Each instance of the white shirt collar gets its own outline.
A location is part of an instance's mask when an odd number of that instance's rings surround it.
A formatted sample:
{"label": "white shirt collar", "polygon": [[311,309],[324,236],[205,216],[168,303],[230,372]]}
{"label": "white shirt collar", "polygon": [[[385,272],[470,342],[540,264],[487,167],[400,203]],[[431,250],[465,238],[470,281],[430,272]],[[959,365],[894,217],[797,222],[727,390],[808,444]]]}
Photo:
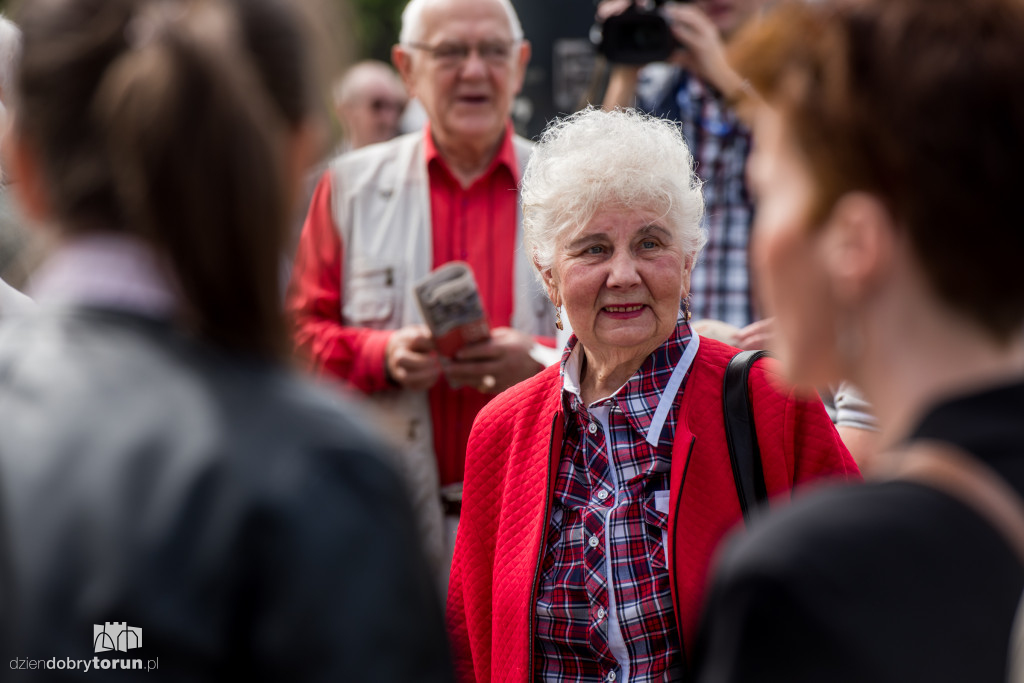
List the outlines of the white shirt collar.
{"label": "white shirt collar", "polygon": [[[657,447],[669,411],[699,348],[699,336],[694,330],[690,339],[687,343],[685,351],[678,362],[659,400],[657,407],[644,439],[652,446]],[[583,357],[583,347],[578,341],[563,365],[563,390],[578,397],[582,404],[580,373]],[[622,387],[620,387],[607,398],[615,396]]]}

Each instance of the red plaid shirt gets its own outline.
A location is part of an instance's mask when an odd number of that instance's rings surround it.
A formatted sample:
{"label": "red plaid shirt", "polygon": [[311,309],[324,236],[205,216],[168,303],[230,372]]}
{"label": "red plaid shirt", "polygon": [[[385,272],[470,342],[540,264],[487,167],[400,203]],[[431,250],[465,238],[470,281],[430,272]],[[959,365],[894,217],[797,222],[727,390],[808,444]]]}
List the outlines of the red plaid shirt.
{"label": "red plaid shirt", "polygon": [[[538,591],[535,671],[538,680],[565,682],[631,681],[636,682],[678,680],[683,676],[680,643],[673,613],[667,555],[669,468],[682,387],[699,343],[680,316],[674,334],[648,357],[640,369],[613,395],[586,407],[578,394],[581,349],[573,336],[562,359],[566,427]],[[658,410],[664,394],[667,404]]]}

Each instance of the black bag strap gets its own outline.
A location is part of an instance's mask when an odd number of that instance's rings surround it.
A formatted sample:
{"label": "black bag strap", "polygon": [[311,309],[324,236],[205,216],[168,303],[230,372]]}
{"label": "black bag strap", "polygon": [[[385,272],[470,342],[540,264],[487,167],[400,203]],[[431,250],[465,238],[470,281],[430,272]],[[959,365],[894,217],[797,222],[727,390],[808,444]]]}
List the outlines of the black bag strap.
{"label": "black bag strap", "polygon": [[766,504],[767,495],[760,452],[757,440],[749,387],[749,375],[751,368],[756,361],[769,354],[766,350],[738,352],[731,360],[726,370],[723,391],[723,404],[725,427],[729,454],[737,492],[744,520],[748,523],[757,509]]}

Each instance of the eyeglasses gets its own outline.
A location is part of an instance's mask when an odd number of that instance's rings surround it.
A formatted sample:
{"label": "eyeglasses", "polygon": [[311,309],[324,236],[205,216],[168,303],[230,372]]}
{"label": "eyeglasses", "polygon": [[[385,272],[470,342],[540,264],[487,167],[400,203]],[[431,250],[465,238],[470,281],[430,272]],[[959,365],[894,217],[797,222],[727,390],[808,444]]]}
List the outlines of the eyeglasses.
{"label": "eyeglasses", "polygon": [[438,64],[445,67],[454,67],[463,64],[472,52],[476,51],[480,58],[490,65],[494,66],[507,64],[517,41],[496,41],[485,41],[473,46],[463,43],[453,43],[443,42],[434,46],[421,43],[406,43],[408,47],[429,53]]}
{"label": "eyeglasses", "polygon": [[406,102],[398,100],[392,100],[381,98],[375,98],[368,102],[369,108],[376,114],[387,112],[401,113],[405,108]]}

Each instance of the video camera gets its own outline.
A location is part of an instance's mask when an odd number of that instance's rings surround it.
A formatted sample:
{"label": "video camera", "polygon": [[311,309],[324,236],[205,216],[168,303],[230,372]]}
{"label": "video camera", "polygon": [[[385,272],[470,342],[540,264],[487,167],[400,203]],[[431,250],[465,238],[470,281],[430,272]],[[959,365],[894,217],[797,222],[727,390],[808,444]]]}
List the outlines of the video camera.
{"label": "video camera", "polygon": [[601,24],[594,25],[591,35],[592,41],[609,62],[624,64],[645,64],[651,62],[666,60],[679,46],[660,8],[667,0],[653,0],[653,7],[642,7],[634,0],[634,4],[620,14],[609,17]]}

